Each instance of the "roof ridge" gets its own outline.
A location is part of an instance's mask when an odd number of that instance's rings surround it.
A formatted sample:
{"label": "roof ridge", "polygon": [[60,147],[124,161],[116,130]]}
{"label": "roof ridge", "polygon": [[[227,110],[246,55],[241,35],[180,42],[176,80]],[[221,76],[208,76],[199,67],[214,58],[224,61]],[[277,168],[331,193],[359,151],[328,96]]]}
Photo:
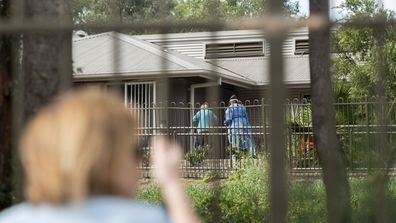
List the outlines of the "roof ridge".
{"label": "roof ridge", "polygon": [[86,40],[96,38],[103,36],[106,36],[111,34],[111,32],[103,32],[105,33],[101,33],[92,35],[87,35],[89,36],[79,38],[73,39],[73,42],[77,42]]}
{"label": "roof ridge", "polygon": [[[110,37],[111,36],[129,44],[133,44],[136,47],[146,50],[155,55],[164,58],[169,61],[179,65],[187,69],[198,69],[201,68],[192,63],[188,61],[184,60],[177,55],[173,55],[169,50],[164,50],[159,46],[144,40],[139,39],[133,36],[117,32],[114,32],[110,33]],[[156,52],[147,48],[147,47],[151,47],[150,48],[155,50]],[[168,53],[168,56],[163,55]],[[177,60],[172,60],[172,59],[176,59]]]}
{"label": "roof ridge", "polygon": [[[179,53],[179,52],[167,49],[168,50],[163,50],[160,46],[138,38],[133,36],[117,32],[116,36],[114,33],[110,33],[110,35],[120,40],[131,44],[132,43],[124,39],[119,37],[123,37],[143,45],[151,47],[166,54],[168,54],[168,56],[166,56],[161,53],[156,53],[157,56],[160,56],[168,60],[169,60],[169,55],[170,56],[178,60],[179,61],[175,61],[171,60],[170,61],[175,63],[187,69],[192,69],[191,66],[195,69],[202,69],[207,71],[208,72],[216,72],[216,68],[215,70],[207,69],[207,67],[203,67],[200,66],[191,62],[191,60],[198,63],[203,63],[207,66],[209,65],[209,66],[213,65],[220,69],[224,70],[233,74],[239,77],[240,78],[251,81],[255,83],[255,81],[249,78],[225,68],[206,62],[206,61],[195,58]],[[146,50],[148,49],[141,46],[136,46],[138,47]],[[190,67],[186,66],[186,63],[190,65]],[[179,62],[184,62],[182,63]]]}
{"label": "roof ridge", "polygon": [[[150,57],[155,59],[157,69],[161,69],[159,62],[164,59],[169,62],[169,67],[177,66],[184,70],[191,71],[196,71],[198,75],[212,76],[215,75],[222,78],[233,81],[241,82],[248,84],[256,85],[257,84],[254,80],[225,68],[211,64],[201,59],[194,58],[169,49],[165,49],[160,46],[127,34],[116,32],[108,32],[104,33],[93,35],[74,40],[72,44],[84,44],[86,39],[87,44],[91,41],[97,42],[102,40],[106,42],[106,48],[112,48],[112,40],[116,43],[122,44],[119,52],[124,52],[124,48],[129,49],[135,48],[136,51],[144,51],[144,54],[151,55]],[[98,66],[105,66],[105,64],[101,64]],[[138,57],[139,54],[133,54]],[[88,63],[89,59],[85,62]]]}
{"label": "roof ridge", "polygon": [[[198,66],[195,64],[187,60],[194,60],[199,63],[203,63],[210,66],[212,65],[220,69],[222,69],[235,75],[244,79],[251,81],[255,83],[255,81],[240,74],[234,72],[230,70],[217,65],[215,65],[204,60],[199,59],[185,55],[173,50],[168,49],[164,50],[163,51],[161,47],[157,45],[136,37],[121,33],[119,33],[119,34],[138,42],[147,46],[149,46],[164,52],[179,59],[192,65],[197,68],[201,68],[202,70],[202,67]],[[168,57],[160,54],[159,56],[163,57],[168,60]],[[204,70],[213,72],[214,71],[212,70],[204,68]],[[189,68],[182,65],[178,63],[180,65],[186,68]],[[215,73],[217,71],[215,70],[214,70]]]}

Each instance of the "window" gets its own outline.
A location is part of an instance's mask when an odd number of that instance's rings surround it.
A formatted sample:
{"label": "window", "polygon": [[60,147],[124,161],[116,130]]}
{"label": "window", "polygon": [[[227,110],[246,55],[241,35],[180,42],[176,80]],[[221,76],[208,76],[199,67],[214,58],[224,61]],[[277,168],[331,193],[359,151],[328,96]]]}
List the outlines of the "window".
{"label": "window", "polygon": [[297,55],[304,55],[309,54],[309,40],[307,39],[297,39],[296,41],[295,39],[295,43],[294,54]]}
{"label": "window", "polygon": [[263,41],[255,41],[253,42],[242,42],[226,43],[222,43],[206,44],[205,49],[205,59],[227,58],[238,57],[253,57],[264,56],[263,45]]}
{"label": "window", "polygon": [[138,125],[140,129],[139,134],[148,134],[152,133],[153,129],[151,128],[155,127],[155,113],[154,109],[155,99],[155,82],[136,82],[134,83],[125,83],[124,88],[124,96],[125,106],[135,110],[138,121]]}

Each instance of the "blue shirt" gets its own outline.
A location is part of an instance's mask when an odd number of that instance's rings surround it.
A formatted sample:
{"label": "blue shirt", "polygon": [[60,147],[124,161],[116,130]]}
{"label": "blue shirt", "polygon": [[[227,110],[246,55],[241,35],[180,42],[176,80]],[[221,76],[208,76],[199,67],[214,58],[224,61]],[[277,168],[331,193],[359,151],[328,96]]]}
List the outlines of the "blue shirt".
{"label": "blue shirt", "polygon": [[202,109],[196,113],[193,118],[193,126],[196,127],[197,127],[197,131],[198,133],[209,130],[207,128],[213,127],[216,125],[217,121],[217,117],[214,113],[214,112],[208,109]]}
{"label": "blue shirt", "polygon": [[7,209],[0,213],[0,223],[83,223],[169,223],[170,221],[167,216],[165,210],[157,206],[147,204],[131,200],[113,197],[94,197],[80,204],[70,204],[61,206],[47,205],[32,205],[28,203],[19,204]]}

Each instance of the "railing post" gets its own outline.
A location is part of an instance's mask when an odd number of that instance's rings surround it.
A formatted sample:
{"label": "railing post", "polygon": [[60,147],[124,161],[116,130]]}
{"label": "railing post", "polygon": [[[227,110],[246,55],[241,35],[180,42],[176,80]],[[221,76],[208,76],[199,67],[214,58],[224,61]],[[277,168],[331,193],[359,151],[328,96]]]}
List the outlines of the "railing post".
{"label": "railing post", "polygon": [[[288,142],[288,146],[286,147],[288,150],[289,154],[289,166],[291,172],[293,168],[293,152],[292,145],[293,147],[292,136],[292,130],[290,125],[288,124],[287,123],[287,113],[286,113],[285,117],[287,126],[286,129],[287,127]],[[292,105],[293,104],[287,103],[286,104],[286,112],[288,112],[289,112]]]}
{"label": "railing post", "polygon": [[262,98],[262,110],[263,122],[262,120],[263,126],[263,132],[264,148],[265,152],[268,152],[268,146],[267,141],[268,143],[267,136],[267,119],[266,115],[267,116],[265,108],[265,100],[266,99]]}
{"label": "railing post", "polygon": [[[367,146],[368,150],[370,150],[371,146],[370,148],[370,130],[369,123],[370,125],[369,116],[369,106],[368,108],[369,104],[368,98],[369,97],[365,96],[365,105],[366,121],[366,130]],[[367,159],[365,156],[366,162],[367,162],[366,167],[369,166],[369,156],[367,156]],[[366,151],[369,152],[370,152],[370,151]]]}

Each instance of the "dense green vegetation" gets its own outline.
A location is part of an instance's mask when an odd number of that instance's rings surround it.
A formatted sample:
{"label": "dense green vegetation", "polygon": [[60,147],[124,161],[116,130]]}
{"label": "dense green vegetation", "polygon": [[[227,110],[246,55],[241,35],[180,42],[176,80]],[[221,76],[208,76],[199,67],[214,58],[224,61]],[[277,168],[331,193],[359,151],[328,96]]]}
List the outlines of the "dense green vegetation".
{"label": "dense green vegetation", "polygon": [[[379,78],[379,74],[377,69],[378,65],[384,66],[385,88],[385,96],[394,99],[396,98],[396,92],[393,90],[396,89],[396,27],[393,25],[389,25],[384,29],[383,36],[381,36],[381,27],[371,28],[354,28],[342,26],[338,27],[333,33],[332,38],[332,43],[333,51],[338,54],[333,60],[332,72],[333,72],[335,87],[335,96],[338,98],[363,98],[366,96],[377,96],[376,87]],[[343,11],[348,15],[342,20],[349,21],[356,19],[363,19],[368,20],[377,16],[381,16],[388,21],[395,18],[395,12],[378,8],[374,0],[346,0],[339,9]],[[380,38],[383,38],[383,53],[381,56],[378,50],[381,44]]]}
{"label": "dense green vegetation", "polygon": [[[228,178],[220,182],[220,188],[217,189],[218,193],[214,192],[213,183],[202,180],[194,180],[186,181],[187,189],[188,194],[195,208],[201,217],[205,222],[214,222],[214,211],[217,204],[220,215],[220,222],[268,222],[269,216],[269,200],[268,195],[269,191],[266,165],[247,165],[232,175]],[[321,180],[317,179],[310,179],[300,180],[294,179],[289,184],[289,197],[288,222],[315,223],[326,221],[326,202],[325,189]],[[352,215],[352,222],[371,222],[375,221],[372,205],[375,198],[372,185],[374,178],[368,177],[366,178],[356,178],[350,179]],[[138,199],[147,202],[157,204],[161,204],[161,198],[158,186],[154,183],[150,183],[142,188],[141,192],[138,195]],[[392,180],[388,185],[388,200],[389,210],[395,210],[396,206],[396,181]],[[396,219],[396,212],[389,212],[389,219]]]}
{"label": "dense green vegetation", "polygon": [[[196,19],[208,19],[215,14],[221,19],[240,17],[250,17],[259,16],[265,13],[266,9],[266,0],[226,0],[222,1],[206,0],[118,0],[114,1],[100,0],[72,0],[72,7],[73,15],[75,23],[104,22],[109,22],[112,18],[122,22],[141,21],[155,21],[160,19],[160,15],[179,20],[189,20],[196,21]],[[285,0],[285,9],[288,14],[295,15],[299,13],[299,5],[298,1],[290,0]]]}

